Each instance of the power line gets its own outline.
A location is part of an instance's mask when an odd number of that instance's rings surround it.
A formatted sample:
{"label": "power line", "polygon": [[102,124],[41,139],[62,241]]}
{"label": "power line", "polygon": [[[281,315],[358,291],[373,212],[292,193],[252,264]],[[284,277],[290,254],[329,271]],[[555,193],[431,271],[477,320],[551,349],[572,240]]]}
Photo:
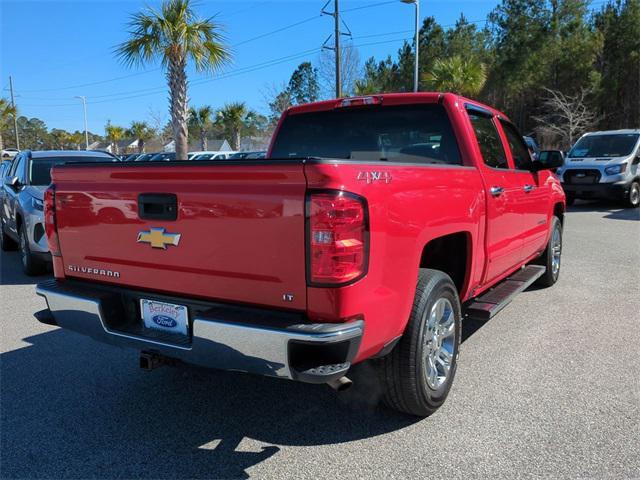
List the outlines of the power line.
{"label": "power line", "polygon": [[[134,77],[161,70],[161,66],[143,71],[93,82],[63,87],[50,88],[40,89],[20,90],[25,93],[30,93],[69,90],[88,87],[112,82]],[[265,38],[269,36],[274,35],[321,18],[321,14],[318,14],[273,30],[247,39],[230,46],[233,48],[247,44],[251,42]],[[396,2],[394,0],[356,7],[342,11],[346,12],[376,7]],[[241,13],[243,10],[232,13],[234,14]],[[264,2],[255,2],[258,3],[266,3]]]}
{"label": "power line", "polygon": [[[197,81],[191,82],[189,86],[197,86],[257,71],[284,63],[293,60],[306,57],[311,54],[320,52],[322,48],[315,48],[283,57],[278,58],[243,68],[220,75],[213,78],[204,79]],[[120,97],[88,102],[86,103],[90,105],[115,102],[148,96],[166,92],[166,86],[162,86],[149,89],[127,92],[122,92],[118,94],[111,94]],[[408,40],[407,37],[379,41],[352,45],[355,47],[361,47],[378,45]],[[70,103],[68,104],[60,104],[40,105],[28,104],[23,106],[34,107],[71,107],[77,105]],[[137,94],[132,94],[135,92],[141,92]]]}

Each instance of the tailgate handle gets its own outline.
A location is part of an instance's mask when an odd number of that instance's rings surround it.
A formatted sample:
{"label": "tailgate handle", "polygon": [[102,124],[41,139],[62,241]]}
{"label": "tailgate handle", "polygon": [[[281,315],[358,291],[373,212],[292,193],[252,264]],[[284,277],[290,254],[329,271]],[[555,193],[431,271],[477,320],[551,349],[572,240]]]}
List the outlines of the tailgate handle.
{"label": "tailgate handle", "polygon": [[147,193],[138,195],[138,214],[141,219],[150,220],[168,220],[172,221],[177,220],[177,197],[175,194],[153,193]]}

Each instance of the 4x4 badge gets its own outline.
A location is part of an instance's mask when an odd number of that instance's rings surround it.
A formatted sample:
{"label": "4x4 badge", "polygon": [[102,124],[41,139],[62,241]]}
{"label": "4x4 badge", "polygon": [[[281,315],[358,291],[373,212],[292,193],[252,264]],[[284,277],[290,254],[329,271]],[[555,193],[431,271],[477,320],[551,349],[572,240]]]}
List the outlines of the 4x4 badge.
{"label": "4x4 badge", "polygon": [[379,181],[382,181],[387,184],[391,182],[392,178],[391,174],[386,171],[360,171],[357,176],[357,181],[364,181],[368,184]]}
{"label": "4x4 badge", "polygon": [[138,233],[137,242],[142,243],[149,243],[154,248],[159,248],[166,249],[168,245],[178,246],[182,234],[170,233],[166,233],[164,228],[152,228],[148,231],[142,231]]}

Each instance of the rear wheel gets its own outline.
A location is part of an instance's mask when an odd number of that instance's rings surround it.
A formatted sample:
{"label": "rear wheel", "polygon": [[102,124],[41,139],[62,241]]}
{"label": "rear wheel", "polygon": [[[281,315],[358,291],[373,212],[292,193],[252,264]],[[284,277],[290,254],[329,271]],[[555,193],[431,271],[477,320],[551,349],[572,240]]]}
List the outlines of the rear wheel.
{"label": "rear wheel", "polygon": [[5,229],[4,224],[0,220],[0,250],[5,251],[15,250],[17,246],[16,242],[12,239],[5,233]]}
{"label": "rear wheel", "polygon": [[457,291],[450,277],[443,272],[421,268],[412,311],[403,336],[390,354],[380,360],[380,373],[384,392],[383,397],[386,404],[396,410],[416,416],[428,416],[435,412],[445,401],[449,392],[456,372],[461,330],[461,309]]}
{"label": "rear wheel", "polygon": [[559,277],[561,264],[562,244],[562,225],[558,217],[553,216],[550,239],[544,252],[538,259],[537,263],[546,267],[545,273],[537,280],[536,284],[543,287],[549,287],[555,284]]}
{"label": "rear wheel", "polygon": [[638,208],[640,205],[640,182],[634,181],[631,185],[629,191],[628,197],[626,202],[628,207],[634,208]]}
{"label": "rear wheel", "polygon": [[32,276],[39,275],[45,272],[45,267],[44,263],[34,256],[30,249],[26,231],[24,227],[19,228],[19,248],[23,270],[26,275]]}

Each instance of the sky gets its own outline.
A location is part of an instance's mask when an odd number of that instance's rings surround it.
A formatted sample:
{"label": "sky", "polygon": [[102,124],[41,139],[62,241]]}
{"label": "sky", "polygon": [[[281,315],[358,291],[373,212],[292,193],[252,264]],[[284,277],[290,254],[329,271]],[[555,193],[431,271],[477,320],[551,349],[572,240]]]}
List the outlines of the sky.
{"label": "sky", "polygon": [[[3,97],[9,98],[9,75],[13,78],[15,99],[21,115],[41,118],[50,129],[83,130],[82,102],[74,96],[86,96],[89,131],[102,135],[107,121],[127,127],[132,121],[165,122],[169,119],[166,81],[159,63],[141,68],[127,68],[113,54],[114,47],[127,39],[127,25],[130,15],[148,6],[159,7],[158,1],[108,1],[100,0],[64,1],[0,0],[0,82]],[[191,106],[209,105],[218,108],[229,102],[241,101],[260,113],[267,113],[266,96],[271,87],[287,82],[295,67],[305,60],[317,64],[322,44],[333,33],[333,18],[319,14],[326,0],[257,1],[253,0],[211,1],[196,2],[197,13],[203,17],[215,16],[233,53],[233,62],[215,74],[199,74],[189,70],[189,96]],[[390,54],[394,56],[404,40],[413,38],[414,7],[395,0],[340,0],[340,8],[362,62],[373,55],[380,60]],[[421,0],[421,17],[432,15],[444,26],[454,24],[461,14],[481,26],[487,15],[497,4],[498,0]]]}

